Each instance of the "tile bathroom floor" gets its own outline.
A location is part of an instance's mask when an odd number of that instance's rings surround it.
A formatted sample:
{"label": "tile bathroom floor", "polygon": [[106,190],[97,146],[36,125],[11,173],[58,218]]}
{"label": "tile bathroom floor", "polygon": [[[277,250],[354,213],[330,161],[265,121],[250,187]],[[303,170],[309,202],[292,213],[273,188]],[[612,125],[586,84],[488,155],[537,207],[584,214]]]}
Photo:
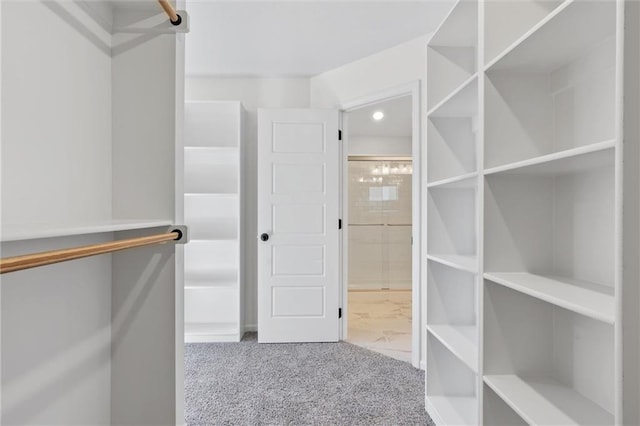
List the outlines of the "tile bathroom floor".
{"label": "tile bathroom floor", "polygon": [[349,291],[348,300],[348,332],[347,341],[354,344],[406,362],[411,362],[411,343],[412,297],[411,290],[381,290],[379,291]]}

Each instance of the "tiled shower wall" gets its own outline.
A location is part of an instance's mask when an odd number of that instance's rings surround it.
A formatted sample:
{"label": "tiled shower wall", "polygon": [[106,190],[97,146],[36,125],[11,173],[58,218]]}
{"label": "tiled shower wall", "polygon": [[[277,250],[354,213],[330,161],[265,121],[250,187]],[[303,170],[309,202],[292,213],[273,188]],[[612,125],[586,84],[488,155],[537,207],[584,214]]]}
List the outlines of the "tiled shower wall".
{"label": "tiled shower wall", "polygon": [[401,161],[367,160],[349,160],[349,290],[411,289],[411,195],[412,163],[408,160]]}

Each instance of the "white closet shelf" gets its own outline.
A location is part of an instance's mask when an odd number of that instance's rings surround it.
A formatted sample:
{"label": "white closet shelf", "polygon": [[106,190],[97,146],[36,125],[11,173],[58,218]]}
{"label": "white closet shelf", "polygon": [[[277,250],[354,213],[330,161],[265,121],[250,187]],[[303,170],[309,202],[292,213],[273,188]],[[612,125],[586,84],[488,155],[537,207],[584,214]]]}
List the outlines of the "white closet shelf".
{"label": "white closet shelf", "polygon": [[493,282],[582,315],[611,324],[615,323],[615,299],[613,293],[613,289],[605,286],[578,280],[562,277],[554,277],[537,275],[524,272],[486,272],[483,277]]}
{"label": "white closet shelf", "polygon": [[509,174],[546,175],[568,174],[614,165],[616,139],[607,141],[579,147],[550,154],[538,157],[491,168],[485,170],[484,175]]}
{"label": "white closet shelf", "polygon": [[426,403],[427,412],[433,417],[436,424],[455,425],[466,425],[470,426],[478,424],[477,419],[477,399],[474,397],[435,396],[434,396],[427,396]]}
{"label": "white closet shelf", "polygon": [[438,324],[436,325],[427,325],[428,332],[438,340],[452,353],[472,370],[476,373],[478,372],[478,354],[476,341],[477,339],[477,326],[459,326]]}
{"label": "white closet shelf", "polygon": [[478,72],[474,74],[462,83],[462,84],[434,106],[431,110],[427,112],[427,117],[471,117],[477,115],[477,82]]}
{"label": "white closet shelf", "polygon": [[185,192],[184,195],[186,197],[220,197],[222,198],[235,197],[237,198],[239,194],[236,189],[236,191],[234,192]]}
{"label": "white closet shelf", "polygon": [[232,154],[237,153],[239,154],[239,147],[233,146],[184,146],[184,150],[188,152],[212,152],[221,154],[226,153]]}
{"label": "white closet shelf", "polygon": [[427,259],[453,268],[469,272],[476,273],[478,270],[477,259],[475,255],[440,254],[427,254]]}
{"label": "white closet shelf", "polygon": [[458,0],[449,11],[428,42],[429,45],[434,46],[459,47],[475,46],[477,42],[477,38],[476,31],[468,31],[469,28],[477,24],[477,4],[466,0]]}
{"label": "white closet shelf", "polygon": [[443,179],[433,182],[426,184],[427,188],[438,188],[440,187],[448,189],[472,189],[476,187],[476,183],[475,178],[479,175],[475,172],[465,174],[449,178]]}
{"label": "white closet shelf", "polygon": [[224,282],[225,281],[237,281],[237,274],[238,276],[237,268],[191,268],[187,271],[185,271],[185,280],[194,281],[209,281],[216,280]]}
{"label": "white closet shelf", "polygon": [[[615,2],[604,1],[598,2],[567,0],[540,22],[486,65],[487,72],[502,70],[525,70],[529,72],[548,72],[556,69],[569,60],[577,57],[615,32],[615,26],[606,24],[615,22]],[[571,31],[566,30],[571,27]]]}
{"label": "white closet shelf", "polygon": [[17,224],[13,225],[7,224],[3,224],[0,239],[1,242],[17,241],[82,235],[134,230],[170,226],[174,223],[170,220],[107,220],[103,222],[97,222],[66,224]]}
{"label": "white closet shelf", "polygon": [[240,332],[237,323],[185,323],[185,343],[189,343],[193,342],[197,343],[208,342],[229,342],[238,341]]}
{"label": "white closet shelf", "polygon": [[516,375],[486,375],[483,381],[529,424],[542,425],[613,425],[615,420],[613,415],[574,390],[548,378],[526,379]]}
{"label": "white closet shelf", "polygon": [[185,198],[193,197],[194,198],[216,198],[233,199],[237,199],[239,194],[235,193],[186,193],[184,194]]}

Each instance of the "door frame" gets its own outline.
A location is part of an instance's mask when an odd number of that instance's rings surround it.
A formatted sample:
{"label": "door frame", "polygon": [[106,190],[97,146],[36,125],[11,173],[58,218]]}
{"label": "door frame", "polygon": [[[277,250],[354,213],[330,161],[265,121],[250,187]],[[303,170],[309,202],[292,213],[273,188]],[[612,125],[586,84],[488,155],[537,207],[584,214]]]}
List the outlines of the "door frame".
{"label": "door frame", "polygon": [[409,83],[394,87],[341,104],[339,108],[343,138],[341,149],[341,174],[340,179],[341,185],[340,207],[342,219],[345,225],[342,230],[340,248],[340,272],[341,304],[343,314],[341,319],[340,340],[346,340],[348,336],[348,263],[348,203],[349,199],[348,186],[348,122],[344,118],[345,113],[385,101],[407,96],[411,96],[412,103],[412,242],[412,365],[420,369],[421,350],[423,338],[420,327],[424,310],[422,299],[422,269],[420,260],[422,248],[422,205],[421,174],[424,154],[421,149],[421,83],[419,79]]}

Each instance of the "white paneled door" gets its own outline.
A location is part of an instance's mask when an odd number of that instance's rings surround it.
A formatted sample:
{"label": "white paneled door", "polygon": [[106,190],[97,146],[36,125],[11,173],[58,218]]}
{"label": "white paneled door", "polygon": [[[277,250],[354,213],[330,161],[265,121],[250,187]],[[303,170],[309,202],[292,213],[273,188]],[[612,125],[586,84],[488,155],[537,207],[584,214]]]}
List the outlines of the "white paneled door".
{"label": "white paneled door", "polygon": [[338,138],[338,110],[288,109],[262,110],[258,113],[258,340],[263,343],[288,342],[329,342],[339,340],[339,198],[340,148]]}

